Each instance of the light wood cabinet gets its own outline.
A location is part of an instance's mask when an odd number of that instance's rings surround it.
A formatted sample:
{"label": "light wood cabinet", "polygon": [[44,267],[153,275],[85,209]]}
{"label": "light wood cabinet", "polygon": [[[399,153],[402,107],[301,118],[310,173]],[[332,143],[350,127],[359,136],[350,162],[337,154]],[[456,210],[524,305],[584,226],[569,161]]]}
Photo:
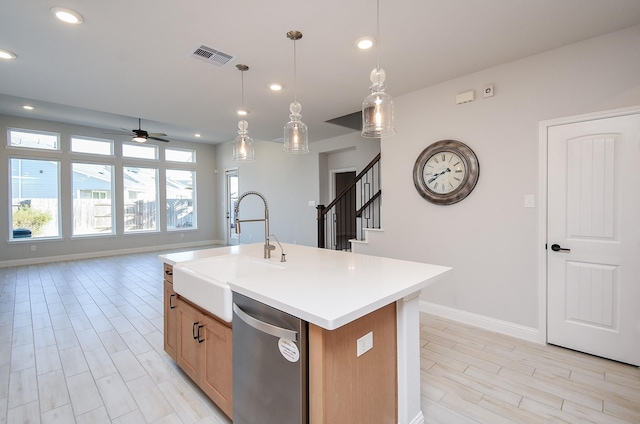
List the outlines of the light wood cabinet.
{"label": "light wood cabinet", "polygon": [[200,385],[202,389],[229,417],[232,417],[232,395],[233,383],[232,360],[232,329],[217,320],[206,315],[201,316],[203,328],[202,331],[203,342],[201,348],[203,352],[202,357],[202,371]]}
{"label": "light wood cabinet", "polygon": [[[396,422],[398,414],[397,391],[397,329],[396,304],[392,303],[357,320],[331,331],[309,324],[309,424],[337,424],[359,422]],[[215,318],[173,291],[171,265],[165,265],[164,298],[165,319],[164,324],[165,349],[187,375],[231,418],[233,413],[232,328],[226,323]],[[373,332],[373,349],[358,357],[356,353],[356,341],[369,332]]]}
{"label": "light wood cabinet", "polygon": [[177,297],[177,306],[176,322],[177,332],[177,356],[176,361],[179,366],[218,406],[227,416],[232,417],[232,394],[233,390],[232,373],[232,331],[230,327],[204,312],[181,297]]}
{"label": "light wood cabinet", "polygon": [[[331,331],[309,323],[309,424],[388,423],[397,422],[397,381],[396,304],[392,303],[357,320]],[[357,339],[373,331],[373,348],[362,355],[357,357]]]}
{"label": "light wood cabinet", "polygon": [[164,284],[164,349],[175,362],[176,358],[177,336],[177,295],[173,290],[173,283],[165,279]]}

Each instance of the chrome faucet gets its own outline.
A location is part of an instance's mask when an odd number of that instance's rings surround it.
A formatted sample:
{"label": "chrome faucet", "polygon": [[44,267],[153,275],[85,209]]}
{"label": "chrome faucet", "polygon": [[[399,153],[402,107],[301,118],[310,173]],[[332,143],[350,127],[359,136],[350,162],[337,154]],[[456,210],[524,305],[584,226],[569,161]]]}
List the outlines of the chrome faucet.
{"label": "chrome faucet", "polygon": [[[241,230],[240,223],[245,222],[260,222],[264,221],[265,225],[265,233],[264,256],[265,259],[271,258],[271,250],[275,250],[275,246],[269,244],[269,219],[268,204],[266,198],[260,193],[256,191],[247,191],[239,196],[234,205],[235,219],[236,228],[235,229],[236,234],[240,234]],[[264,219],[251,219],[241,220],[239,219],[240,205],[241,201],[248,195],[256,195],[261,198],[264,203],[265,210],[264,215]]]}

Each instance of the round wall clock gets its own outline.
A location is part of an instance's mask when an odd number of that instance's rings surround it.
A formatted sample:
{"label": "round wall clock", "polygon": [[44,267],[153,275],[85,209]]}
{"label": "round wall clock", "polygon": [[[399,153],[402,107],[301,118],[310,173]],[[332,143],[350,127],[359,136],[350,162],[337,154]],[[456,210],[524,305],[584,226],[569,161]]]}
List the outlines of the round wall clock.
{"label": "round wall clock", "polygon": [[430,202],[440,205],[449,205],[459,202],[469,195],[476,185],[479,175],[479,162],[474,152],[466,144],[453,140],[444,140],[433,143],[423,150],[416,160],[413,171],[413,178],[416,189],[423,198]]}

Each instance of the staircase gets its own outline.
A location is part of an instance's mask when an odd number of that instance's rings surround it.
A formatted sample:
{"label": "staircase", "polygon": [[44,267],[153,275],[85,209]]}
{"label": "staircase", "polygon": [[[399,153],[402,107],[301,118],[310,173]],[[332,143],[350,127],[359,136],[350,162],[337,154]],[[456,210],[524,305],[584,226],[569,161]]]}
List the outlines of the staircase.
{"label": "staircase", "polygon": [[364,240],[364,230],[370,228],[380,228],[381,195],[380,182],[380,153],[355,177],[351,183],[342,190],[328,206],[317,205],[317,233],[318,247],[327,249],[351,251],[351,240]]}

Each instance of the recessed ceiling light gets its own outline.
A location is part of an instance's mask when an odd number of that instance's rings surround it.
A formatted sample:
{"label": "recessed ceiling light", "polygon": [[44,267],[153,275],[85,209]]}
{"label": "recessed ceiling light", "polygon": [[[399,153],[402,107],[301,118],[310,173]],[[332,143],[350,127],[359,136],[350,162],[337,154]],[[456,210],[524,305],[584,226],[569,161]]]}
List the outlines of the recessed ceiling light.
{"label": "recessed ceiling light", "polygon": [[197,133],[193,135],[197,138],[200,138],[201,136],[201,134]]}
{"label": "recessed ceiling light", "polygon": [[0,59],[15,59],[16,57],[16,55],[8,50],[0,49]]}
{"label": "recessed ceiling light", "polygon": [[279,83],[272,83],[269,85],[269,89],[273,91],[280,91],[283,89],[283,85]]}
{"label": "recessed ceiling light", "polygon": [[356,42],[357,47],[364,50],[369,49],[374,45],[374,38],[373,38],[369,36],[364,36],[357,39]]}
{"label": "recessed ceiling light", "polygon": [[244,116],[248,115],[248,111],[246,110],[241,109],[237,111],[237,114],[240,116]]}
{"label": "recessed ceiling light", "polygon": [[33,110],[36,108],[30,105],[22,105],[22,108],[26,110]]}
{"label": "recessed ceiling light", "polygon": [[50,9],[53,14],[59,19],[64,22],[72,24],[79,24],[83,22],[83,17],[78,13],[70,9],[59,7],[54,7]]}

